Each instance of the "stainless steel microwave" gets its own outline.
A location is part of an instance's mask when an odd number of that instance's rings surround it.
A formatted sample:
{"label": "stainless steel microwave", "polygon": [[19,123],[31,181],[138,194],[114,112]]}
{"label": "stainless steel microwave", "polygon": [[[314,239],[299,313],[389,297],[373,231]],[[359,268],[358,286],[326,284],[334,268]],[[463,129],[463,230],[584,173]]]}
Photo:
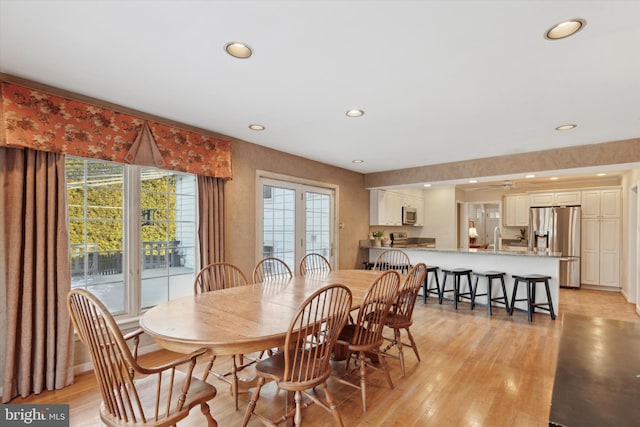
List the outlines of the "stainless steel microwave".
{"label": "stainless steel microwave", "polygon": [[417,223],[417,209],[412,207],[402,207],[402,223],[405,225],[413,225]]}

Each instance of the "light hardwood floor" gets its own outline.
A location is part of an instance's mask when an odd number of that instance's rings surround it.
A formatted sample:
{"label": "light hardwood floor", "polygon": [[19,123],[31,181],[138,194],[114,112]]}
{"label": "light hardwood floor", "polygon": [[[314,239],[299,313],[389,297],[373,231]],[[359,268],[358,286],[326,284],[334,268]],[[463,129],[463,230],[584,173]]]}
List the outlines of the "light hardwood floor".
{"label": "light hardwood floor", "polygon": [[[337,399],[345,425],[356,426],[547,426],[562,319],[562,314],[553,322],[547,314],[536,313],[533,323],[528,323],[526,312],[515,312],[511,318],[500,308],[495,308],[491,319],[482,305],[471,311],[465,302],[455,312],[450,301],[438,306],[436,299],[430,297],[426,306],[418,298],[412,330],[419,347],[422,360],[419,364],[410,349],[405,355],[407,375],[401,379],[398,360],[388,359],[395,387],[390,391],[382,374],[372,373],[368,390],[368,412],[362,413],[359,391],[331,380],[330,387]],[[77,375],[74,386],[25,399],[17,398],[10,403],[70,403],[70,426],[99,426],[98,408],[100,397],[92,372]],[[560,289],[561,313],[572,313],[639,322],[640,318],[619,293],[598,291]],[[218,396],[210,403],[213,415],[221,426],[240,426],[250,394],[240,395],[241,410],[235,411],[228,385],[215,379],[209,379],[218,389]],[[283,411],[284,394],[276,392],[273,383],[263,387],[257,410],[275,418]],[[331,415],[313,404],[303,412],[303,424],[311,426],[333,425]],[[170,352],[160,351],[141,357],[143,363],[158,364],[173,356]],[[202,426],[205,420],[197,408],[179,426]],[[250,426],[262,425],[256,420],[251,419]],[[204,362],[196,369],[199,376],[204,366]],[[338,373],[343,366],[337,363],[334,368]]]}

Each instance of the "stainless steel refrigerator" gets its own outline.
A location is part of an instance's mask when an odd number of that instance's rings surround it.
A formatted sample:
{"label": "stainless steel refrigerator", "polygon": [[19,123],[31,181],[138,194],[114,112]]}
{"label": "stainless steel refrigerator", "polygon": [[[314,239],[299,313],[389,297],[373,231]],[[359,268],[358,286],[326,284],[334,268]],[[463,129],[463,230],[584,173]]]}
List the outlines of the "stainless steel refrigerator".
{"label": "stainless steel refrigerator", "polygon": [[559,285],[562,287],[579,288],[580,284],[581,216],[580,206],[554,206],[552,207],[531,207],[529,214],[529,251],[536,251],[557,252],[561,253]]}

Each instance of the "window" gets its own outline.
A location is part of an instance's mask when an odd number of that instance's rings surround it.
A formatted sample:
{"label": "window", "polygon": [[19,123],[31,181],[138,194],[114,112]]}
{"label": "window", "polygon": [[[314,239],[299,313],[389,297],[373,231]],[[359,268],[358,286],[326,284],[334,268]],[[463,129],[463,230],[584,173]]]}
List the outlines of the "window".
{"label": "window", "polygon": [[70,238],[72,287],[86,288],[98,296],[113,314],[137,315],[143,310],[164,301],[192,293],[196,271],[196,183],[194,175],[156,169],[67,156],[66,173]]}
{"label": "window", "polygon": [[283,260],[295,273],[300,259],[308,253],[319,253],[324,256],[334,265],[333,255],[334,219],[334,189],[307,185],[292,182],[276,180],[262,177],[260,181],[261,201],[261,222],[262,252],[261,257],[275,257]]}

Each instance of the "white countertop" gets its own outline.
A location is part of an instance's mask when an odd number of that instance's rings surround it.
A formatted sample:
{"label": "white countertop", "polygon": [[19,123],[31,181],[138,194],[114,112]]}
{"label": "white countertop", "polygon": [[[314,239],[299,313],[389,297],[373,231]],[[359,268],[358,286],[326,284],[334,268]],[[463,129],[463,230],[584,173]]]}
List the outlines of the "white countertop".
{"label": "white countertop", "polygon": [[[505,250],[483,249],[457,248],[451,248],[447,249],[443,248],[433,248],[414,247],[410,248],[402,248],[403,251],[440,252],[449,252],[462,253],[492,255],[499,255],[537,257],[550,257],[559,258],[563,255],[559,252],[545,252],[517,250]],[[390,248],[378,247],[372,247],[369,249],[378,249],[383,250]]]}

